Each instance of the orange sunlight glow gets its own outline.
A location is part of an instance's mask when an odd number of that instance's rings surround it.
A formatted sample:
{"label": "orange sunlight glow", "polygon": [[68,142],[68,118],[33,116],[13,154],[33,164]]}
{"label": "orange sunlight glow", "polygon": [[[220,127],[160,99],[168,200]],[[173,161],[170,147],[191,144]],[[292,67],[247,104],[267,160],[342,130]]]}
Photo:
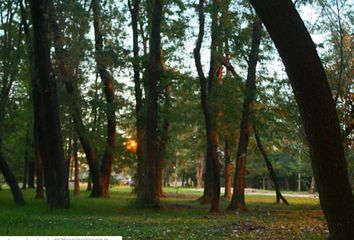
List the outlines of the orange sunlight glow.
{"label": "orange sunlight glow", "polygon": [[136,153],[137,147],[138,145],[136,141],[132,139],[128,139],[130,140],[127,140],[124,144],[127,150],[133,153]]}

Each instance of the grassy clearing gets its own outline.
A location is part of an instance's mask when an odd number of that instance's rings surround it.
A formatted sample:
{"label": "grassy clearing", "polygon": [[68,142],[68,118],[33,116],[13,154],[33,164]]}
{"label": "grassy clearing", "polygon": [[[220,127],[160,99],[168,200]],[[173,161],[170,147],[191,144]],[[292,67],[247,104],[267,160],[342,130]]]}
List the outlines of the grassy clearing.
{"label": "grassy clearing", "polygon": [[[208,214],[208,206],[201,206],[195,200],[202,193],[192,189],[178,188],[171,188],[165,189],[168,197],[162,201],[166,208],[159,211],[144,209],[137,209],[134,205],[134,196],[131,192],[131,188],[121,187],[112,189],[110,198],[104,199],[90,199],[87,192],[82,192],[80,197],[71,197],[72,207],[68,210],[49,210],[44,200],[33,200],[34,190],[24,190],[27,203],[24,207],[15,206],[8,190],[0,191],[0,235],[121,235],[125,239],[326,239],[327,229],[317,199],[303,198],[288,198],[290,206],[274,204],[274,197],[270,196],[255,195],[247,196],[246,200],[250,211],[244,214],[224,212],[217,214]],[[223,210],[228,205],[224,198],[221,202]]]}

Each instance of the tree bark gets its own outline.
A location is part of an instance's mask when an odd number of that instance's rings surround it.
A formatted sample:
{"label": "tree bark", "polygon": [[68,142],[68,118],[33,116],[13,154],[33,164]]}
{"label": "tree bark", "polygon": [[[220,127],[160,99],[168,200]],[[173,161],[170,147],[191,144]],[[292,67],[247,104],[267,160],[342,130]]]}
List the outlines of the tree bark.
{"label": "tree bark", "polygon": [[26,155],[28,154],[25,154],[24,161],[25,159],[24,164],[24,169],[23,180],[21,189],[23,189],[21,190],[27,189],[28,172],[28,159]]}
{"label": "tree bark", "polygon": [[[160,132],[159,137],[159,158],[157,161],[157,190],[160,198],[167,196],[163,192],[163,185],[162,183],[163,171],[167,156],[168,144],[169,139],[170,121],[169,117],[171,110],[171,96],[172,88],[168,78],[165,74],[162,82],[160,85],[160,89],[164,88],[163,91],[163,95],[164,103],[162,111],[162,125],[159,131]],[[161,63],[162,71],[166,73],[167,69],[163,56],[161,56]]]}
{"label": "tree bark", "polygon": [[257,145],[262,155],[267,167],[268,173],[269,171],[270,179],[272,180],[276,193],[276,203],[280,203],[280,199],[281,200],[287,205],[289,205],[288,201],[283,197],[279,188],[278,179],[275,172],[271,162],[270,161],[261,142],[259,135],[254,123],[253,124],[253,129]]}
{"label": "tree bark", "polygon": [[[2,94],[1,98],[0,107],[0,171],[4,177],[6,182],[9,186],[11,190],[14,200],[17,205],[22,205],[25,203],[23,197],[22,192],[18,184],[17,178],[16,177],[13,173],[7,161],[4,156],[2,151],[3,147],[3,141],[2,136],[3,128],[3,124],[5,116],[5,102],[8,97],[8,94],[4,95]],[[4,91],[1,92],[4,93]]]}
{"label": "tree bark", "polygon": [[18,184],[17,180],[15,176],[12,172],[7,162],[1,152],[0,153],[0,170],[2,173],[4,177],[6,182],[10,187],[14,200],[17,205],[22,205],[25,203],[23,197],[21,190],[18,185]]}
{"label": "tree bark", "polygon": [[217,122],[218,106],[217,108],[218,101],[217,90],[219,85],[218,81],[218,74],[222,73],[222,65],[218,59],[220,52],[219,48],[222,43],[222,39],[220,26],[219,21],[220,21],[219,17],[221,5],[221,0],[213,0],[212,2],[211,17],[212,21],[211,26],[211,45],[210,47],[211,51],[209,72],[208,81],[208,112],[206,120],[206,130],[208,149],[208,153],[211,165],[212,180],[213,190],[210,212],[219,212],[220,186],[220,172],[221,166],[219,162],[217,150],[218,150],[218,133]]}
{"label": "tree bark", "polygon": [[41,159],[39,147],[37,138],[37,134],[35,134],[35,146],[36,164],[36,192],[35,199],[44,199],[44,184],[43,179],[44,181],[43,170],[43,165]]}
{"label": "tree bark", "polygon": [[89,173],[88,179],[86,191],[91,191],[92,189],[92,183],[91,176]]}
{"label": "tree bark", "polygon": [[72,136],[73,136],[72,129],[70,131],[69,138],[66,145],[67,145],[66,152],[66,158],[68,169],[68,178],[70,183],[73,179],[73,174],[74,168],[72,159],[73,155],[72,157],[73,150],[72,149],[73,145],[73,141]]}
{"label": "tree bark", "polygon": [[[203,111],[205,122],[208,115],[207,81],[202,68],[200,52],[202,46],[205,30],[205,17],[204,10],[205,0],[199,0],[198,8],[199,26],[199,31],[195,49],[193,50],[195,62],[200,84],[201,95],[201,104]],[[204,186],[204,191],[202,196],[198,200],[202,204],[208,203],[211,201],[212,195],[211,172],[210,162],[208,159],[208,150],[205,155],[205,163]]]}
{"label": "tree bark", "polygon": [[116,141],[116,118],[115,114],[114,93],[114,88],[113,84],[114,80],[112,75],[107,69],[104,62],[103,37],[101,27],[101,8],[99,0],[93,0],[91,4],[94,18],[95,48],[95,53],[97,68],[99,74],[104,86],[103,90],[105,95],[106,101],[107,130],[107,139],[102,162],[100,172],[100,183],[102,186],[101,192],[99,195],[103,197],[108,197],[109,191],[109,186],[114,159],[114,153]]}
{"label": "tree bark", "polygon": [[63,145],[61,134],[59,115],[59,107],[57,93],[56,81],[53,74],[50,56],[50,43],[48,34],[49,24],[48,18],[49,12],[49,2],[42,0],[31,0],[30,3],[33,27],[34,45],[34,61],[36,73],[36,80],[38,83],[38,87],[39,101],[34,103],[35,112],[38,130],[38,140],[41,158],[43,165],[46,190],[47,200],[51,208],[68,208],[70,204],[68,187],[67,168],[64,156]]}
{"label": "tree bark", "polygon": [[207,159],[211,157],[206,153],[204,157],[203,157],[205,160],[205,166],[203,170],[204,172],[204,184],[203,195],[198,199],[197,199],[200,203],[201,204],[210,204],[212,200],[213,192],[213,182],[211,165],[210,160],[211,162],[210,158],[209,160]]}
{"label": "tree bark", "polygon": [[29,126],[27,126],[26,132],[25,143],[24,160],[24,169],[23,180],[22,189],[26,189],[27,187],[28,180],[29,164],[29,150],[28,152],[29,144]]}
{"label": "tree bark", "polygon": [[196,176],[197,184],[197,188],[202,188],[203,186],[203,179],[204,163],[204,154],[200,154],[196,159]]}
{"label": "tree bark", "polygon": [[[35,188],[35,183],[34,185],[35,179],[35,160],[31,158],[30,160],[29,158],[28,165],[28,172],[27,170],[28,178],[28,188]],[[31,149],[34,149],[32,145]],[[32,150],[33,152],[35,151],[33,150]]]}
{"label": "tree bark", "polygon": [[[30,138],[30,130],[32,126],[31,122],[32,122],[30,118],[27,123],[26,129],[25,142],[24,161],[24,167],[23,182],[22,189],[26,189],[27,187],[27,183],[29,188],[34,188],[32,179],[29,179],[33,177],[32,174],[34,174],[31,164],[30,154],[29,151],[31,147]],[[30,172],[31,169],[31,174]]]}
{"label": "tree bark", "polygon": [[245,178],[246,174],[246,158],[250,132],[250,114],[252,106],[254,100],[256,85],[256,68],[258,60],[259,49],[261,37],[261,30],[262,24],[256,16],[253,24],[251,48],[248,59],[248,69],[243,106],[243,109],[240,127],[241,131],[240,135],[236,160],[236,169],[234,177],[233,189],[234,189],[231,202],[228,207],[229,210],[239,209],[243,211],[247,210],[245,203],[244,196],[244,190],[246,186]]}
{"label": "tree bark", "polygon": [[74,171],[74,194],[75,196],[79,196],[80,194],[80,173],[78,155],[78,149],[79,151],[78,143],[78,139],[76,134],[74,137],[73,149],[73,153]]}
{"label": "tree bark", "polygon": [[317,192],[315,180],[314,176],[312,176],[311,179],[311,181],[309,193],[314,194],[316,192]]}
{"label": "tree bark", "polygon": [[231,139],[230,128],[228,127],[226,128],[225,137],[225,148],[224,152],[225,158],[225,193],[224,195],[227,200],[230,200],[232,196],[231,185],[232,187],[232,177],[233,167],[231,161],[231,148],[230,143]]}
{"label": "tree bark", "polygon": [[264,1],[260,0],[251,0],[252,4],[261,18],[277,48],[285,66],[291,84],[304,126],[306,135],[309,142],[312,167],[319,193],[321,206],[327,221],[331,239],[354,239],[354,198],[349,184],[347,167],[337,113],[325,72],[317,53],[316,47],[294,5],[290,0],[279,1],[275,0]]}
{"label": "tree bark", "polygon": [[159,153],[158,144],[158,135],[157,131],[158,125],[158,95],[159,97],[158,87],[161,80],[162,69],[161,62],[161,26],[163,7],[163,0],[154,0],[152,3],[151,25],[149,54],[147,83],[146,94],[145,132],[144,139],[144,155],[142,169],[142,177],[143,181],[140,182],[137,194],[138,205],[150,207],[159,207],[160,202],[159,199],[157,185],[157,173]]}

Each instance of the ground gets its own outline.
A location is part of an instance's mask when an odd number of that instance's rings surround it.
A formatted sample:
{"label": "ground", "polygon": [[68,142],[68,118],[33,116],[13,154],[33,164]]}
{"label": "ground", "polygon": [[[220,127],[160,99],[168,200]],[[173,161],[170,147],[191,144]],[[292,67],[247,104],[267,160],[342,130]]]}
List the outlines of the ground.
{"label": "ground", "polygon": [[163,208],[159,210],[138,209],[134,204],[134,195],[130,187],[116,187],[111,190],[109,199],[89,199],[87,191],[82,191],[79,197],[71,197],[71,208],[67,210],[49,210],[44,200],[34,200],[34,190],[25,190],[26,205],[18,207],[13,202],[9,190],[0,191],[0,235],[119,235],[126,239],[325,239],[328,233],[324,218],[319,206],[318,199],[305,197],[287,197],[291,206],[274,203],[275,197],[268,194],[258,193],[253,193],[246,196],[246,201],[249,209],[248,213],[225,212],[228,203],[224,198],[221,202],[221,214],[208,214],[208,205],[199,205],[195,200],[202,193],[196,189],[176,188],[165,189],[168,197],[162,200]]}

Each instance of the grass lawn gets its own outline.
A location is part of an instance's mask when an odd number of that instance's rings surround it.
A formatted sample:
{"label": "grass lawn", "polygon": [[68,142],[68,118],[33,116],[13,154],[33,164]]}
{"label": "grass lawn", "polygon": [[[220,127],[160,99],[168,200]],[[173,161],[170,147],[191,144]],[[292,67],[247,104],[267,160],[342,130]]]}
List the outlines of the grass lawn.
{"label": "grass lawn", "polygon": [[[44,200],[37,200],[33,198],[35,194],[33,190],[24,190],[26,205],[19,207],[14,204],[9,190],[0,191],[0,235],[116,235],[123,236],[123,239],[325,239],[328,233],[324,218],[319,206],[318,199],[287,197],[291,205],[275,204],[273,196],[251,195],[245,197],[250,212],[240,214],[236,212],[231,213],[223,211],[220,214],[208,214],[208,205],[200,205],[194,200],[203,193],[194,189],[178,188],[165,188],[168,197],[162,200],[164,208],[158,211],[136,208],[134,204],[135,195],[131,193],[132,189],[128,187],[116,187],[111,190],[109,199],[90,199],[87,192],[83,190],[80,197],[71,197],[71,208],[67,210],[49,210]],[[228,202],[222,198],[221,205],[223,210],[227,207]]]}

